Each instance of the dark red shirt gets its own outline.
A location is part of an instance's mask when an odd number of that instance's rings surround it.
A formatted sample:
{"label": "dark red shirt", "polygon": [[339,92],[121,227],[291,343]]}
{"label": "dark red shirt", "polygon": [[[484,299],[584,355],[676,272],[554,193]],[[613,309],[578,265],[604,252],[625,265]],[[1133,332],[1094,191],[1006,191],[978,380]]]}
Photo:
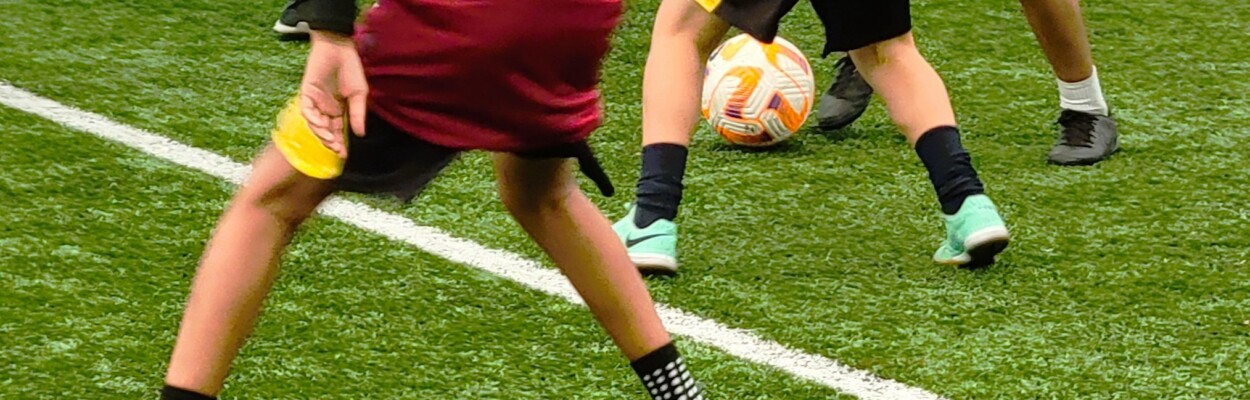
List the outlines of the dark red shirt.
{"label": "dark red shirt", "polygon": [[619,0],[381,0],[369,13],[355,36],[370,87],[369,109],[403,131],[424,140],[450,148],[518,152],[584,140],[601,122],[597,83],[602,60],[609,48],[610,36],[620,19],[622,6]]}

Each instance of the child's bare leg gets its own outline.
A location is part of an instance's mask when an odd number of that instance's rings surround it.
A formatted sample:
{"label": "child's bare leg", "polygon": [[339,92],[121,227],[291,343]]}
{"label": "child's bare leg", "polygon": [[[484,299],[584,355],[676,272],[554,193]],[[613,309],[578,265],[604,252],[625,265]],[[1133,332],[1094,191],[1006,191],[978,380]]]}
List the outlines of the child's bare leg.
{"label": "child's bare leg", "polygon": [[1007,245],[1009,234],[994,204],[985,194],[984,186],[971,162],[971,157],[963,146],[960,133],[955,124],[955,116],[942,79],[917,49],[911,32],[898,37],[873,44],[850,52],[862,75],[884,100],[889,114],[911,143],[928,172],[947,223],[946,241],[933,256],[938,263],[975,268],[987,267]]}
{"label": "child's bare leg", "polygon": [[632,217],[628,216],[617,223],[617,232],[622,240],[647,237],[631,246],[629,252],[638,269],[649,272],[672,273],[677,267],[677,229],[674,222],[681,204],[691,138],[699,121],[701,93],[705,63],[710,54],[721,42],[729,27],[725,22],[703,10],[696,2],[688,0],[663,0],[657,12],[642,83],[642,135],[641,168],[636,191],[637,201]]}
{"label": "child's bare leg", "polygon": [[639,274],[627,256],[624,246],[611,229],[609,222],[579,189],[570,171],[571,161],[556,159],[533,160],[511,155],[501,154],[496,156],[495,163],[501,197],[506,207],[522,227],[546,252],[578,291],[596,318],[627,357],[654,397],[663,398],[666,393],[677,399],[683,392],[690,399],[702,399],[700,391],[688,373],[657,313],[648,291]]}
{"label": "child's bare leg", "polygon": [[1078,82],[1089,78],[1093,73],[1093,62],[1091,46],[1078,0],[1021,0],[1025,15],[1057,78],[1065,82]]}
{"label": "child's bare leg", "polygon": [[725,22],[703,10],[696,2],[685,0],[665,0],[660,5],[652,31],[652,40],[644,69],[642,101],[643,110],[642,133],[644,146],[660,143],[670,143],[686,147],[699,120],[703,71],[705,63],[711,52],[719,45],[729,28]]}
{"label": "child's bare leg", "polygon": [[1048,155],[1050,163],[1061,165],[1090,165],[1104,160],[1119,149],[1118,128],[1110,113],[1093,60],[1090,42],[1078,0],[1021,0],[1025,14],[1056,76],[1061,112],[1058,122],[1060,126],[1059,139]]}
{"label": "child's bare leg", "polygon": [[609,222],[578,188],[570,171],[571,161],[564,159],[529,160],[512,155],[499,154],[495,159],[500,194],[504,204],[522,227],[548,254],[582,296],[593,313],[628,358],[636,359],[669,342],[670,338],[655,310],[649,293],[636,269],[627,257],[624,246],[611,229]]}
{"label": "child's bare leg", "polygon": [[166,379],[167,385],[211,396],[220,391],[232,361],[253,327],[264,299],[272,285],[281,253],[298,227],[332,191],[326,182],[307,177],[294,170],[274,147],[269,146],[255,162],[252,175],[235,196],[219,222],[207,246],[193,282],[190,295],[173,352]]}
{"label": "child's bare leg", "polygon": [[956,125],[955,116],[944,83],[939,75],[918,51],[911,33],[848,52],[861,74],[882,98],[892,119],[911,143],[915,144],[922,135],[935,127]]}

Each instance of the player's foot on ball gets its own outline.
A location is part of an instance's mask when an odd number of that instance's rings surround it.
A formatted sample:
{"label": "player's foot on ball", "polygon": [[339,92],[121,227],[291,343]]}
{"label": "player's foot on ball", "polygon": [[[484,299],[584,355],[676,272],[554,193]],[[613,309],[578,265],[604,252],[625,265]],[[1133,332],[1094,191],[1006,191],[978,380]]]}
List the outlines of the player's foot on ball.
{"label": "player's foot on ball", "polygon": [[280,35],[280,39],[285,41],[302,40],[308,40],[310,32],[309,25],[300,16],[296,6],[304,0],[289,0],[287,5],[280,17],[273,26],[273,30]]}
{"label": "player's foot on ball", "polygon": [[1009,233],[993,202],[986,195],[976,195],[968,197],[955,215],[944,216],[946,221],[946,241],[933,256],[935,262],[947,265],[952,265],[970,269],[983,268],[993,263],[997,254],[1001,253],[1009,244]]}
{"label": "player's foot on ball", "polygon": [[818,106],[817,115],[819,128],[826,130],[835,130],[840,129],[854,122],[866,111],[873,94],[873,89],[858,72],[854,64],[849,56],[844,56],[835,63],[837,74],[834,81],[830,87],[822,96]]}
{"label": "player's foot on ball", "polygon": [[631,205],[626,216],[614,224],[613,228],[627,248],[630,259],[643,275],[657,274],[662,275],[670,275],[675,274],[678,266],[676,258],[677,226],[671,221],[664,219],[657,220],[645,228],[640,228],[635,225],[635,206]]}
{"label": "player's foot on ball", "polygon": [[1070,110],[1063,110],[1058,120],[1061,130],[1058,141],[1049,153],[1048,158],[1050,163],[1060,165],[1092,165],[1108,157],[1119,149],[1117,124],[1114,119],[1110,117]]}

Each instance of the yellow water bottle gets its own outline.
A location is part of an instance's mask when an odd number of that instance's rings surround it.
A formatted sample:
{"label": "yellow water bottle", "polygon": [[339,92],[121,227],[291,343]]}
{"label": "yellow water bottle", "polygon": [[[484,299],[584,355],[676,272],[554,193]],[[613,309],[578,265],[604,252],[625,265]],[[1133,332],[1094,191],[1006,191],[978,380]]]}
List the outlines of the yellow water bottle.
{"label": "yellow water bottle", "polygon": [[289,103],[286,108],[279,113],[276,126],[272,133],[272,140],[285,158],[295,169],[308,176],[319,179],[331,179],[339,176],[342,172],[345,160],[333,151],[323,145],[316,135],[311,132],[306,121],[302,115],[299,96],[297,94]]}

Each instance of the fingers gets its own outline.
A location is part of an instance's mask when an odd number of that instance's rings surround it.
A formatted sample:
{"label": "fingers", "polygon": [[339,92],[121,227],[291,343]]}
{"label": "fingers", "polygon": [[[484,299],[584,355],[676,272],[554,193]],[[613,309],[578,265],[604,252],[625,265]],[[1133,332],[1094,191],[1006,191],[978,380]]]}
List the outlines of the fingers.
{"label": "fingers", "polygon": [[342,84],[342,92],[346,98],[351,129],[356,135],[361,136],[365,135],[366,129],[365,125],[366,119],[366,98],[369,90],[362,63],[359,57],[353,53],[351,57],[346,57],[339,72],[339,80]]}
{"label": "fingers", "polygon": [[315,131],[321,129],[327,129],[330,125],[330,117],[322,112],[322,108],[318,104],[325,101],[318,98],[322,96],[315,93],[315,88],[304,87],[300,92],[300,97],[301,112],[309,127]]}
{"label": "fingers", "polygon": [[316,38],[309,55],[301,88],[302,112],[312,133],[316,135],[324,145],[342,157],[346,157],[346,129],[349,125],[357,135],[364,135],[366,110],[365,105],[368,89],[361,61],[350,39],[328,36]]}
{"label": "fingers", "polygon": [[348,108],[351,130],[358,136],[363,137],[365,133],[366,107],[366,100],[367,96],[363,94],[357,94],[348,98],[349,103]]}
{"label": "fingers", "polygon": [[328,148],[344,159],[347,155],[343,134],[344,121],[342,107],[336,99],[315,88],[306,87],[301,92],[301,111],[311,132]]}

